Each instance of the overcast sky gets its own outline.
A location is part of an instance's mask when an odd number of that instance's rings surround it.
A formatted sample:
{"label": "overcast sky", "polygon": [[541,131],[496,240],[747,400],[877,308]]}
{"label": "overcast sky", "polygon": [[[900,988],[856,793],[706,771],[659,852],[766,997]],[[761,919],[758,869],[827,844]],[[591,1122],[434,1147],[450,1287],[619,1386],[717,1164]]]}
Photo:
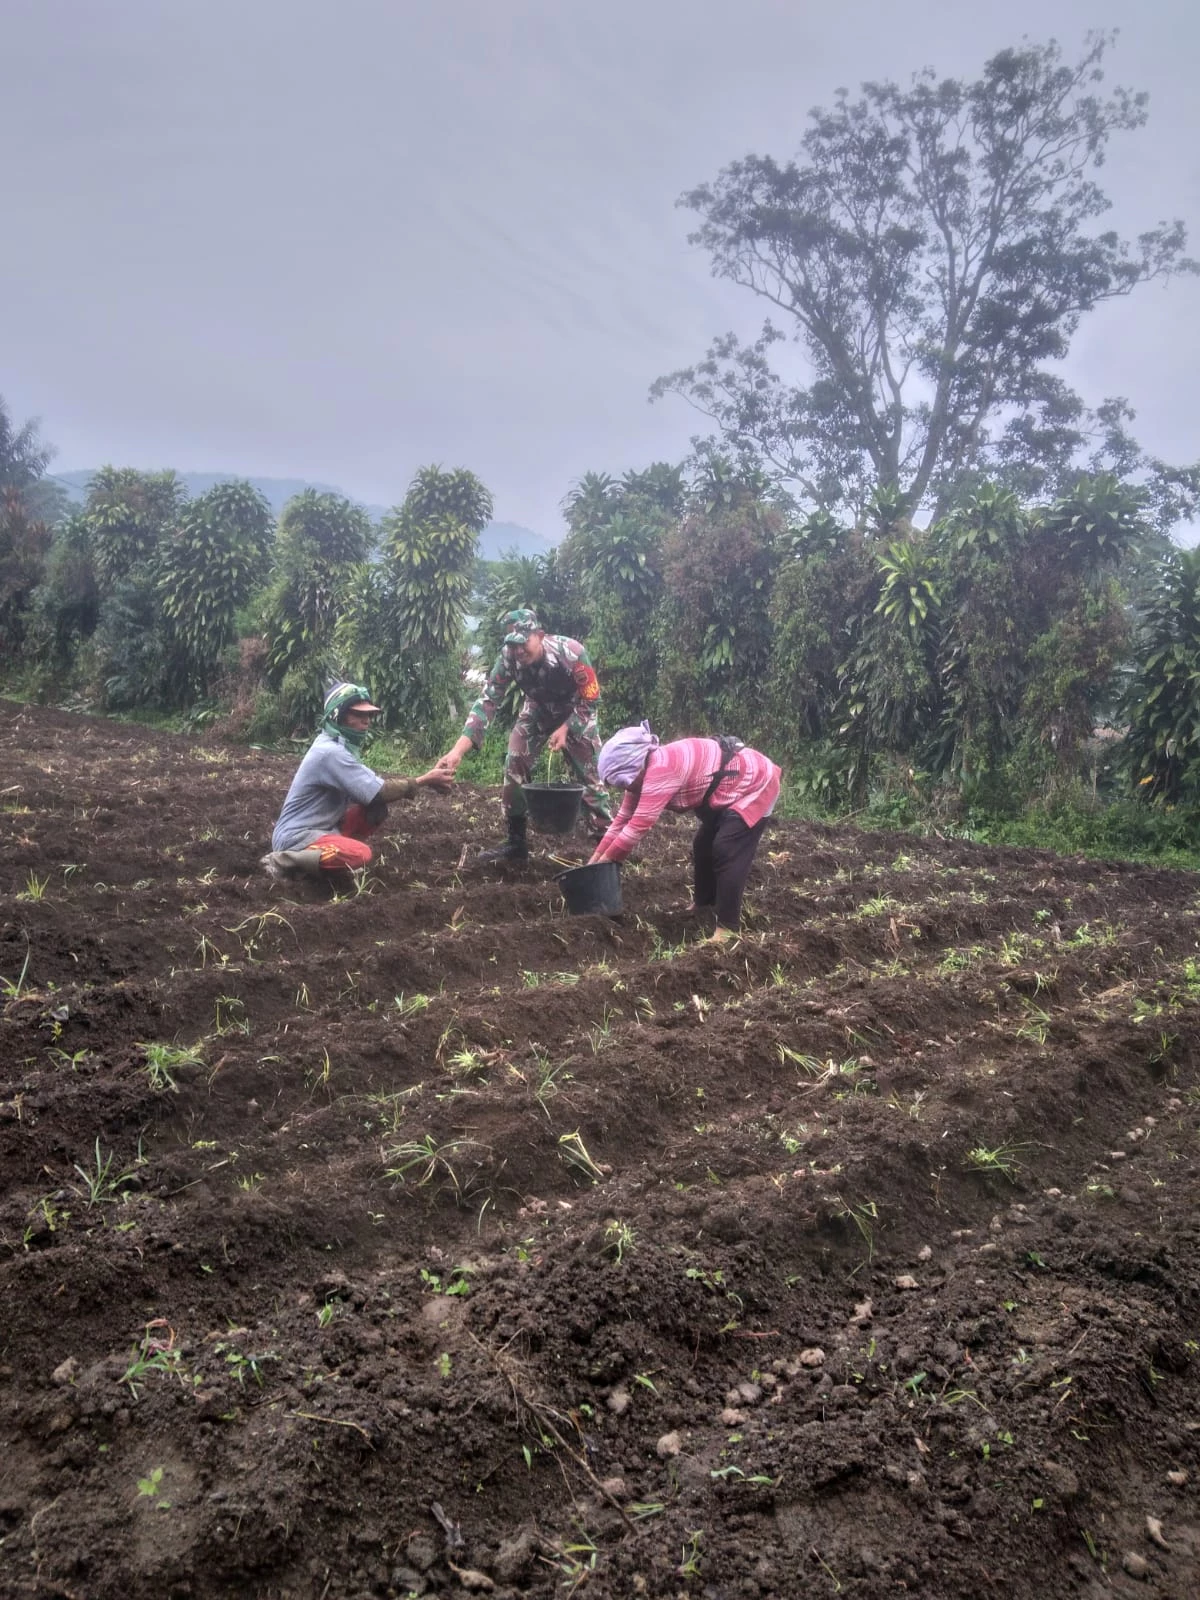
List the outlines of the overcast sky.
{"label": "overcast sky", "polygon": [[[808,110],[868,78],[906,79],[927,63],[944,75],[973,76],[997,48],[1054,35],[1074,58],[1089,27],[1121,27],[1107,79],[1151,92],[1149,127],[1119,140],[1102,175],[1123,233],[1180,215],[1200,255],[1200,8],[1191,0],[1012,0],[994,8],[947,0],[836,0],[827,6],[786,0],[308,0],[0,0],[0,390],[17,420],[40,415],[59,470],[113,464],[307,478],[334,483],[361,500],[395,503],[419,464],[468,465],[493,489],[497,516],[558,536],[560,499],[579,474],[681,458],[700,421],[679,398],[648,404],[651,380],[702,355],[714,333],[757,330],[764,310],[749,294],[712,279],[676,197],[750,150],[786,159],[797,150]],[[1200,281],[1148,286],[1086,321],[1066,372],[1090,401],[1121,393],[1135,405],[1141,442],[1173,461],[1200,457]]]}

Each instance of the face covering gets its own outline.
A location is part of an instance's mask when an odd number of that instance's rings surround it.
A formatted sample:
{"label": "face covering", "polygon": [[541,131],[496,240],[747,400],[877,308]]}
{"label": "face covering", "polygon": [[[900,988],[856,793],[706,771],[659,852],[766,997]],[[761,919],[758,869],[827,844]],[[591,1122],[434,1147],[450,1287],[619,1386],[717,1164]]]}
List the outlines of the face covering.
{"label": "face covering", "polygon": [[374,731],[369,728],[361,730],[352,729],[334,719],[325,719],[321,725],[321,730],[343,743],[354,754],[361,759],[374,739]]}

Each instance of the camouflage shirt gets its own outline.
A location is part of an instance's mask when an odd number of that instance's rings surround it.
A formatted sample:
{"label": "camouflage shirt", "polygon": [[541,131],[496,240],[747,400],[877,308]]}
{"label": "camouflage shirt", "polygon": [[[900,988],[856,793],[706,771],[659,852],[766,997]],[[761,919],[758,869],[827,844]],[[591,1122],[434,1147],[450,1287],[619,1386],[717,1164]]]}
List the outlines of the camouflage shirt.
{"label": "camouflage shirt", "polygon": [[462,732],[478,749],[496,711],[513,684],[525,695],[525,710],[534,714],[539,721],[556,728],[573,716],[585,722],[595,715],[600,695],[599,682],[584,645],[565,636],[543,635],[543,653],[539,662],[526,666],[518,664],[513,649],[505,648],[498,657],[481,694],[468,715]]}

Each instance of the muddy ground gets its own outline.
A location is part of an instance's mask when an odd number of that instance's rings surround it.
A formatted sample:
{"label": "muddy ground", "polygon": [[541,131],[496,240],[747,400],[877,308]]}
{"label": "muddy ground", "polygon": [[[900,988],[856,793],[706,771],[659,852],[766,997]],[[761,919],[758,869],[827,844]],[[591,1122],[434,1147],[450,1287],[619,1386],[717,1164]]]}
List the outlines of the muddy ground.
{"label": "muddy ground", "polygon": [[458,864],[499,832],[496,793],[469,788],[395,807],[370,875],[338,896],[271,885],[256,867],[293,765],[288,758],[0,704],[0,1594],[86,1600],[491,1595],[495,1597],[1152,1596],[1184,1600],[1200,1591],[1199,878],[1183,873],[837,827],[779,821],[759,852],[742,941],[721,950],[685,912],[690,823],[665,820],[623,880],[623,916],[569,918],[551,878],[587,845],[542,837],[528,871],[505,874]]}

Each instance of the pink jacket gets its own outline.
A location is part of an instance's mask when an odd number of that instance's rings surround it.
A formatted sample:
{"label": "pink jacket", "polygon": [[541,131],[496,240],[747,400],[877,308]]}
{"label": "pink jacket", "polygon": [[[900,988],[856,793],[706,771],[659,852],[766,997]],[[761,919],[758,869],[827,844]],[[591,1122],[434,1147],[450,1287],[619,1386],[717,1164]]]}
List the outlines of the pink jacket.
{"label": "pink jacket", "polygon": [[[606,859],[624,860],[667,808],[684,812],[700,805],[712,780],[722,764],[719,741],[708,738],[687,738],[667,743],[650,752],[638,792],[626,791],[616,816],[602,841]],[[747,747],[728,758],[727,772],[709,802],[714,809],[732,809],[750,827],[771,813],[780,790],[781,769],[757,750]]]}

